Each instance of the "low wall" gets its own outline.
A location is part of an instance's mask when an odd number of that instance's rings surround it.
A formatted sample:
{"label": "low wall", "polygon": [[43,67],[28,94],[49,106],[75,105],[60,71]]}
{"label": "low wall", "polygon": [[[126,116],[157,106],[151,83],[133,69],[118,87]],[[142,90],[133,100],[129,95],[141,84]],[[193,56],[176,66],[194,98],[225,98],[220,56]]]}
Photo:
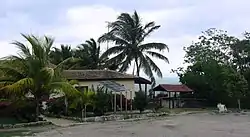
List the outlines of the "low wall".
{"label": "low wall", "polygon": [[85,118],[81,119],[83,118],[75,117],[59,116],[51,116],[53,117],[57,117],[65,119],[72,120],[80,122],[96,122],[113,121],[118,121],[132,119],[144,119],[148,118],[153,117],[168,116],[170,114],[163,112],[161,113],[155,113],[139,114],[126,114],[120,115],[120,114],[104,116],[89,117]]}

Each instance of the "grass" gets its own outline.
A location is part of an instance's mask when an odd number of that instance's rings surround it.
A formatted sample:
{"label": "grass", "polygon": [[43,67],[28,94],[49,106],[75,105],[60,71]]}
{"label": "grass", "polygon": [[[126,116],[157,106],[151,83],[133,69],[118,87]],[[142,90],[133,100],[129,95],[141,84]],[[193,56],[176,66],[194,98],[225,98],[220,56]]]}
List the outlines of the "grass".
{"label": "grass", "polygon": [[46,131],[57,128],[56,126],[51,125],[47,125],[45,126],[41,126],[31,127],[27,127],[15,129],[1,129],[0,132],[0,137],[12,137],[16,136],[17,137],[17,136],[22,137],[27,136],[25,137],[30,136],[31,136],[35,134],[36,133],[37,133],[41,132]]}
{"label": "grass", "polygon": [[[1,117],[0,120],[0,124],[14,124],[21,123],[23,122],[16,119],[17,118],[9,117]],[[0,137],[1,137],[1,136],[0,135]]]}
{"label": "grass", "polygon": [[[44,130],[48,128],[44,126],[43,127],[39,126],[30,128],[28,127],[24,128],[4,129],[0,129],[0,137],[6,137],[23,136],[31,136],[35,133],[43,131],[46,131]],[[15,124],[22,123],[24,122],[20,121],[13,117],[1,117],[0,120],[0,124]]]}
{"label": "grass", "polygon": [[28,130],[15,130],[13,131],[0,131],[0,137],[6,137],[21,136],[30,136],[34,134]]}

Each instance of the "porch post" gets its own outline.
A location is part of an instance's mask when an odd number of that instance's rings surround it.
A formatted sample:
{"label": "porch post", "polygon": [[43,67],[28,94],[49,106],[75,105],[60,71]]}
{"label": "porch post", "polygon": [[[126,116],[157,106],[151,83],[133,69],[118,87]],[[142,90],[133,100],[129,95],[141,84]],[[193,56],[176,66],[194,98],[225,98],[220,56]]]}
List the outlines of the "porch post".
{"label": "porch post", "polygon": [[[176,106],[177,102],[176,96],[176,92],[175,92],[173,104],[174,104],[173,108]],[[176,105],[175,103],[176,101]]]}
{"label": "porch post", "polygon": [[122,113],[122,106],[123,108],[122,103],[122,97],[123,95],[121,90],[120,93],[120,108],[121,106],[120,110]]}
{"label": "porch post", "polygon": [[115,91],[114,98],[114,113],[116,113],[116,93]]}
{"label": "porch post", "polygon": [[133,108],[132,107],[133,100],[132,95],[132,91],[130,91],[130,101],[131,99],[130,104],[130,106],[131,112]]}
{"label": "porch post", "polygon": [[171,107],[171,92],[168,92],[169,100],[169,110]]}
{"label": "porch post", "polygon": [[114,112],[114,102],[113,97],[114,99],[112,91],[111,92],[111,108]]}
{"label": "porch post", "polygon": [[126,93],[125,92],[126,96],[125,104],[126,102],[125,106],[125,110],[127,114],[127,102],[128,104],[127,99],[128,101],[127,96],[127,90]]}
{"label": "porch post", "polygon": [[147,84],[145,84],[145,97],[147,97]]}
{"label": "porch post", "polygon": [[172,108],[174,108],[174,97],[173,95],[172,102]]}

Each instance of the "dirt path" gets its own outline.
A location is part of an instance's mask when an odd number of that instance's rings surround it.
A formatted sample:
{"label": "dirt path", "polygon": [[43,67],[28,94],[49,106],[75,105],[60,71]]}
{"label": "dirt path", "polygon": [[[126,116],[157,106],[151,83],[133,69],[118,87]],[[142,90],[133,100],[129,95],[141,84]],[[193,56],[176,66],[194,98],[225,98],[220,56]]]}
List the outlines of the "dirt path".
{"label": "dirt path", "polygon": [[94,123],[87,125],[83,125],[72,127],[59,129],[37,134],[37,137],[249,137],[250,133],[250,116],[235,116],[234,114],[222,115],[198,114],[192,114],[194,115],[179,116],[171,117],[159,120],[146,120],[134,122],[114,122],[98,123]]}

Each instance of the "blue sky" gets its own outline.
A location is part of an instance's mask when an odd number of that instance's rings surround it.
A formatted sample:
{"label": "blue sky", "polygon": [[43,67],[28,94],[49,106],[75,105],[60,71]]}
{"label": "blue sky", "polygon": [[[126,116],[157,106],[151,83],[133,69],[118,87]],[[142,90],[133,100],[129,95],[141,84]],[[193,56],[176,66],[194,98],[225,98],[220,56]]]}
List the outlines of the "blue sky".
{"label": "blue sky", "polygon": [[[61,44],[71,44],[73,48],[78,44],[84,42],[86,39],[93,38],[97,39],[101,34],[107,31],[106,25],[105,21],[113,21],[122,12],[133,12],[135,9],[139,13],[145,22],[154,21],[162,27],[151,36],[147,41],[162,42],[166,43],[170,49],[169,53],[167,52],[162,53],[170,59],[170,65],[158,60],[155,60],[162,70],[165,77],[166,76],[176,76],[169,71],[182,65],[184,53],[182,48],[191,44],[193,40],[196,40],[199,34],[209,28],[217,28],[225,30],[234,35],[241,35],[242,32],[246,31],[250,31],[250,17],[249,19],[250,12],[249,7],[250,1],[244,0],[222,0],[218,1],[214,0],[150,0],[128,0],[124,1],[112,0],[42,0],[1,0],[0,3],[0,46],[2,50],[0,52],[0,57],[6,56],[12,54],[16,54],[17,50],[13,45],[9,44],[13,40],[24,40],[20,37],[20,33],[25,33],[39,35],[50,35],[54,37],[56,41],[55,46],[59,46]],[[105,43],[102,47],[106,47]]]}

